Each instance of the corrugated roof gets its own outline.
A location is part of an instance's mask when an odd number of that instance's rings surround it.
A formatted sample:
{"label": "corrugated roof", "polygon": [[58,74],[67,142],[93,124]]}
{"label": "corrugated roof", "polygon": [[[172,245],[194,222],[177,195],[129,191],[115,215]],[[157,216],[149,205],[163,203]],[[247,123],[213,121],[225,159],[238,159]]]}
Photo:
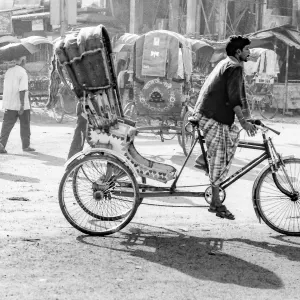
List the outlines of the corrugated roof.
{"label": "corrugated roof", "polygon": [[28,14],[12,16],[12,20],[25,20],[27,21],[41,19],[50,19],[50,12],[46,12],[42,13],[38,13]]}
{"label": "corrugated roof", "polygon": [[203,40],[187,38],[189,42],[190,42],[192,47],[192,51],[197,51],[202,48],[205,47],[211,48],[213,51],[213,47],[204,41]]}
{"label": "corrugated roof", "polygon": [[286,30],[289,35],[293,40],[299,44],[300,44],[300,33],[299,31],[287,29],[288,30]]}
{"label": "corrugated roof", "polygon": [[295,42],[285,35],[281,33],[277,32],[273,32],[273,35],[286,44],[292,47],[294,47],[298,49],[300,49],[300,44],[299,44]]}
{"label": "corrugated roof", "polygon": [[260,44],[260,41],[271,41],[274,37],[285,43],[285,44],[296,48],[296,49],[300,49],[300,33],[296,29],[289,25],[284,25],[282,26],[273,28],[259,31],[257,32],[252,33],[248,35],[250,39],[255,39],[257,42],[257,44]]}

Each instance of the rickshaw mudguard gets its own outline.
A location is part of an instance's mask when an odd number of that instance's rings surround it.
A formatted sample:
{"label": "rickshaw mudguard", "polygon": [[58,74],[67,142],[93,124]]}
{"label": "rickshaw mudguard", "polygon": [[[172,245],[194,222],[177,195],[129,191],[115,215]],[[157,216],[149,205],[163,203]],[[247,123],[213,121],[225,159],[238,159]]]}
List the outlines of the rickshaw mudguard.
{"label": "rickshaw mudguard", "polygon": [[[257,186],[260,178],[265,171],[270,167],[268,163],[259,173],[256,178],[253,185],[252,192],[252,202],[255,213],[259,221],[260,224],[261,222],[261,218],[259,213],[258,210],[256,203],[257,200],[255,195],[256,193]],[[293,158],[295,157],[292,155],[290,156],[286,156],[282,157],[282,160]],[[275,161],[278,162],[278,160]]]}
{"label": "rickshaw mudguard", "polygon": [[86,157],[91,156],[94,154],[101,153],[106,154],[121,161],[122,162],[133,172],[134,177],[139,177],[139,175],[131,162],[123,155],[118,152],[111,149],[103,148],[87,148],[71,157],[65,164],[64,166],[66,170],[70,168],[75,163]]}

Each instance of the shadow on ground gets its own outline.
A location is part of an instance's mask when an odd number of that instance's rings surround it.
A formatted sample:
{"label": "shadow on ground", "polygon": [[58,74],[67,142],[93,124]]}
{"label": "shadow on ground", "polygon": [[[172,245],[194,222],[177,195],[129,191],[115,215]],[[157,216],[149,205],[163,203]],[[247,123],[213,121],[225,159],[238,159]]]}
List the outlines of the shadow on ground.
{"label": "shadow on ground", "polygon": [[[60,157],[50,155],[42,153],[36,151],[34,152],[30,152],[30,154],[25,154],[27,155],[26,156],[30,155],[30,158],[37,160],[39,160],[45,162],[45,165],[56,166],[63,166],[67,160]],[[13,156],[17,156],[24,157],[25,155],[20,154],[16,154]]]}
{"label": "shadow on ground", "polygon": [[40,181],[39,179],[32,177],[22,176],[14,174],[8,173],[0,172],[0,179],[9,181],[18,182],[24,182],[35,183],[39,183]]}
{"label": "shadow on ground", "polygon": [[77,238],[79,242],[95,247],[104,248],[118,252],[114,255],[128,255],[133,257],[137,257],[150,263],[147,268],[156,267],[151,264],[157,264],[166,267],[166,273],[170,268],[200,280],[204,280],[222,283],[234,284],[245,287],[263,289],[282,289],[284,285],[281,279],[272,271],[253,263],[249,262],[244,259],[222,252],[224,245],[231,243],[235,248],[237,243],[242,246],[249,245],[259,249],[259,251],[264,250],[270,251],[278,255],[284,256],[292,260],[300,260],[299,248],[288,246],[281,246],[258,242],[245,239],[229,239],[207,238],[185,235],[178,232],[162,228],[157,228],[141,224],[131,223],[134,228],[131,227],[130,232],[122,233],[108,238],[102,239],[84,235]]}

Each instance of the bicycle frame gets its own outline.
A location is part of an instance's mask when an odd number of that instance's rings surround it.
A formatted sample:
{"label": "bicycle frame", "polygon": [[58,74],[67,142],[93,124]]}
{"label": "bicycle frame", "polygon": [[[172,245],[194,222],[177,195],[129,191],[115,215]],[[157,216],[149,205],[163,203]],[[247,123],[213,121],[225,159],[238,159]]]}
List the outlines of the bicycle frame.
{"label": "bicycle frame", "polygon": [[[220,189],[225,189],[244,175],[250,171],[262,162],[267,159],[271,158],[271,153],[269,147],[268,141],[266,137],[265,133],[263,133],[263,143],[249,142],[243,141],[239,142],[238,147],[243,148],[265,151],[261,155],[251,161],[245,166],[238,170],[233,174],[222,182],[220,185]],[[176,188],[176,184],[194,148],[198,141],[200,146],[204,159],[207,171],[209,169],[208,164],[207,158],[205,154],[204,145],[204,138],[201,134],[200,130],[197,126],[197,137],[194,142],[188,155],[178,175],[171,186],[171,190],[174,190]]]}
{"label": "bicycle frame", "polygon": [[[257,166],[265,160],[268,160],[270,167],[272,171],[272,176],[276,186],[282,193],[292,198],[295,192],[291,182],[288,182],[294,193],[291,193],[285,189],[279,184],[275,170],[274,166],[276,160],[283,164],[281,157],[276,150],[270,137],[267,139],[265,131],[263,131],[262,135],[263,139],[262,143],[242,141],[239,142],[238,147],[243,148],[265,151],[261,155],[252,160],[246,165],[238,170],[233,174],[227,178],[220,184],[220,188],[223,190],[225,189]],[[204,138],[201,134],[199,127],[197,127],[197,136],[185,161],[178,175],[175,179],[171,187],[171,190],[175,190],[177,182],[197,142],[199,142],[204,159],[207,171],[209,169],[207,159],[204,148]]]}
{"label": "bicycle frame", "polygon": [[[273,179],[276,185],[281,192],[292,198],[293,194],[283,188],[279,183],[275,172],[275,168],[277,168],[275,161],[277,161],[283,165],[283,162],[280,155],[277,152],[275,148],[271,139],[266,137],[265,130],[262,134],[263,139],[263,143],[240,141],[238,147],[243,148],[263,151],[263,153],[251,161],[246,165],[238,170],[220,184],[220,188],[224,190],[225,189],[253,169],[265,160],[268,160],[270,166],[272,170]],[[204,197],[204,192],[194,192],[182,191],[176,190],[177,186],[176,185],[180,177],[185,166],[191,155],[196,144],[199,143],[204,157],[205,164],[208,171],[208,162],[205,154],[204,143],[205,143],[204,138],[201,134],[199,129],[197,126],[197,136],[191,148],[189,153],[184,162],[178,174],[172,183],[171,187],[158,187],[150,185],[144,184],[140,184],[139,189],[143,191],[139,193],[141,198],[162,197],[167,197],[171,195],[177,195],[195,197]],[[130,193],[126,192],[122,192],[122,194],[129,196]]]}

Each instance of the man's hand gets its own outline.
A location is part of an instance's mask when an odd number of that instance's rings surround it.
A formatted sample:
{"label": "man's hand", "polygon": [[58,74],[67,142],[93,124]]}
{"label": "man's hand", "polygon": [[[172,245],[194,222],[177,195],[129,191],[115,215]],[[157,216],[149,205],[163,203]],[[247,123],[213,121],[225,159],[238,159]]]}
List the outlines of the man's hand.
{"label": "man's hand", "polygon": [[21,105],[20,110],[18,112],[19,115],[22,115],[24,112],[24,106]]}
{"label": "man's hand", "polygon": [[247,132],[248,136],[255,136],[257,132],[257,129],[255,125],[248,122],[244,120],[242,121],[244,122],[240,122],[241,125],[243,129]]}

